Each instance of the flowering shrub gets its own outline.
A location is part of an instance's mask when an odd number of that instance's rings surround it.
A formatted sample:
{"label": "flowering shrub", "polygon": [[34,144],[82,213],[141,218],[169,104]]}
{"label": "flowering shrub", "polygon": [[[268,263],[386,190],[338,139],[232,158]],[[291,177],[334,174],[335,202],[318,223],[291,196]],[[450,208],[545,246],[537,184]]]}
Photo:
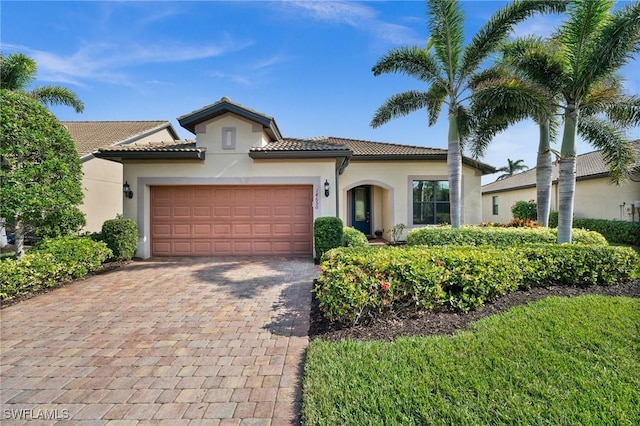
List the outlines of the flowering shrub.
{"label": "flowering shrub", "polygon": [[602,245],[544,244],[526,244],[517,246],[501,247],[482,246],[396,247],[339,248],[327,252],[323,258],[320,275],[313,290],[318,300],[320,308],[328,319],[353,324],[390,312],[403,313],[444,305],[462,312],[474,309],[517,289],[543,285],[606,285],[633,279],[634,269],[640,262],[640,256],[629,248]]}
{"label": "flowering shrub", "polygon": [[537,220],[537,204],[532,200],[527,201],[518,201],[510,208],[514,218],[524,220],[528,219],[533,221]]}

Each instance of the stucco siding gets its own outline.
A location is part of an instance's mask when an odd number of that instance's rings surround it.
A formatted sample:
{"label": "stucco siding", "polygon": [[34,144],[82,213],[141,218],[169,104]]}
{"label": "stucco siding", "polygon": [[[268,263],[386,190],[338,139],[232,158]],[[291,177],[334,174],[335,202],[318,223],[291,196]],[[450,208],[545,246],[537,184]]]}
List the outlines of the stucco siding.
{"label": "stucco siding", "polygon": [[112,219],[123,212],[122,172],[123,168],[121,164],[103,159],[94,158],[83,163],[83,171],[84,175],[82,181],[83,195],[84,193],[83,203],[79,208],[85,213],[87,224],[82,230],[88,232],[99,232],[105,220]]}
{"label": "stucco siding", "polygon": [[[615,220],[633,220],[632,213],[634,213],[636,221],[640,220],[637,213],[632,210],[633,202],[640,199],[640,182],[629,181],[619,186],[611,183],[608,177],[595,179],[577,180],[574,201],[574,218],[591,218]],[[507,222],[512,219],[511,206],[518,200],[536,200],[536,187],[491,193],[482,194],[482,216],[484,222]],[[557,183],[552,185],[551,210],[558,210],[558,204]],[[492,215],[492,200],[494,196],[498,196],[499,215]],[[638,180],[640,175],[636,175],[633,179]]]}
{"label": "stucco siding", "polygon": [[[636,200],[640,200],[640,182],[635,182],[629,181],[624,184],[618,186],[611,183],[609,177],[606,178],[578,181],[576,187],[574,206],[574,217],[579,218],[596,218],[605,219],[628,220],[632,219],[632,212],[631,207]],[[634,220],[638,221],[637,213]]]}

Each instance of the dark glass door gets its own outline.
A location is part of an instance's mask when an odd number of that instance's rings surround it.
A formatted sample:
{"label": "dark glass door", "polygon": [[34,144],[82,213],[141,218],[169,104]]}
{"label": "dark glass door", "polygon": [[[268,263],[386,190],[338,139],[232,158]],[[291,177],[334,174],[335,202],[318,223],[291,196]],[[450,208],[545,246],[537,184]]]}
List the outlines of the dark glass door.
{"label": "dark glass door", "polygon": [[352,189],[352,226],[366,235],[371,236],[370,205],[370,186],[360,186]]}

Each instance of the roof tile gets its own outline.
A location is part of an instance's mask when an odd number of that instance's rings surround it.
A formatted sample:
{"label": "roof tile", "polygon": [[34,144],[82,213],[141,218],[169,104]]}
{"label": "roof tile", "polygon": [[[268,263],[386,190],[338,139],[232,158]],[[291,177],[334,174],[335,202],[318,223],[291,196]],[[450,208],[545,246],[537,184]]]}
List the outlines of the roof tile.
{"label": "roof tile", "polygon": [[66,127],[75,143],[80,156],[88,154],[98,149],[113,145],[146,133],[155,129],[159,129],[170,126],[170,122],[166,121],[62,121],[61,123]]}
{"label": "roof tile", "polygon": [[[592,176],[605,175],[609,173],[608,168],[604,159],[601,151],[595,151],[576,156],[576,179],[591,177]],[[482,186],[482,193],[504,191],[512,189],[535,186],[536,184],[536,167],[523,172]],[[632,144],[635,154],[635,163],[633,167],[633,173],[640,173],[640,140],[635,140]],[[559,177],[558,167],[558,163],[554,161],[552,173],[552,178],[555,182]]]}

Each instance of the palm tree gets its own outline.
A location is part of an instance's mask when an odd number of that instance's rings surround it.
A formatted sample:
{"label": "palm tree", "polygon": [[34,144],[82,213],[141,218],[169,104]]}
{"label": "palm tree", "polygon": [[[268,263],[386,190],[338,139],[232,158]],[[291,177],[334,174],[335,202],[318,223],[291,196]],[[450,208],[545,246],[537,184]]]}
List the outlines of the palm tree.
{"label": "palm tree", "polygon": [[[559,158],[559,219],[558,242],[571,242],[576,170],[576,133],[580,133],[587,141],[603,152],[614,182],[620,182],[628,176],[630,166],[633,160],[633,152],[624,132],[625,126],[639,122],[638,98],[621,95],[621,86],[615,72],[628,62],[634,53],[640,52],[640,2],[631,4],[611,14],[614,2],[610,0],[586,0],[571,3],[566,21],[552,38],[558,49],[550,49],[544,43],[528,40],[513,56],[513,62],[532,84],[538,85],[546,90],[554,108],[562,113],[564,128]],[[503,90],[513,89],[514,81],[503,83]]]}
{"label": "palm tree", "polygon": [[495,76],[493,69],[481,70],[482,63],[500,46],[514,25],[539,12],[562,12],[566,6],[565,1],[541,0],[517,0],[501,9],[478,31],[469,44],[464,45],[464,18],[459,1],[452,0],[427,0],[427,8],[429,36],[426,48],[406,47],[391,50],[374,65],[372,72],[377,76],[383,73],[401,73],[411,76],[428,85],[425,91],[412,90],[394,95],[385,101],[377,110],[370,124],[375,128],[397,117],[402,116],[423,108],[427,109],[429,127],[434,125],[444,104],[447,104],[449,125],[447,162],[451,204],[450,209],[452,226],[457,229],[461,224],[461,198],[462,142],[470,135],[474,121],[468,105],[472,89]]}
{"label": "palm tree", "polygon": [[529,169],[529,167],[524,164],[524,159],[515,160],[515,161],[508,158],[507,161],[507,166],[502,167],[496,170],[498,172],[505,172],[501,175],[495,180],[500,180],[513,175],[521,171]]}
{"label": "palm tree", "polygon": [[74,92],[67,88],[51,85],[38,87],[30,91],[26,89],[35,79],[37,68],[35,61],[23,54],[17,53],[13,53],[5,57],[0,53],[0,88],[10,90],[23,92],[39,101],[46,106],[57,105],[65,105],[73,107],[77,113],[81,113],[84,108],[83,103]]}

